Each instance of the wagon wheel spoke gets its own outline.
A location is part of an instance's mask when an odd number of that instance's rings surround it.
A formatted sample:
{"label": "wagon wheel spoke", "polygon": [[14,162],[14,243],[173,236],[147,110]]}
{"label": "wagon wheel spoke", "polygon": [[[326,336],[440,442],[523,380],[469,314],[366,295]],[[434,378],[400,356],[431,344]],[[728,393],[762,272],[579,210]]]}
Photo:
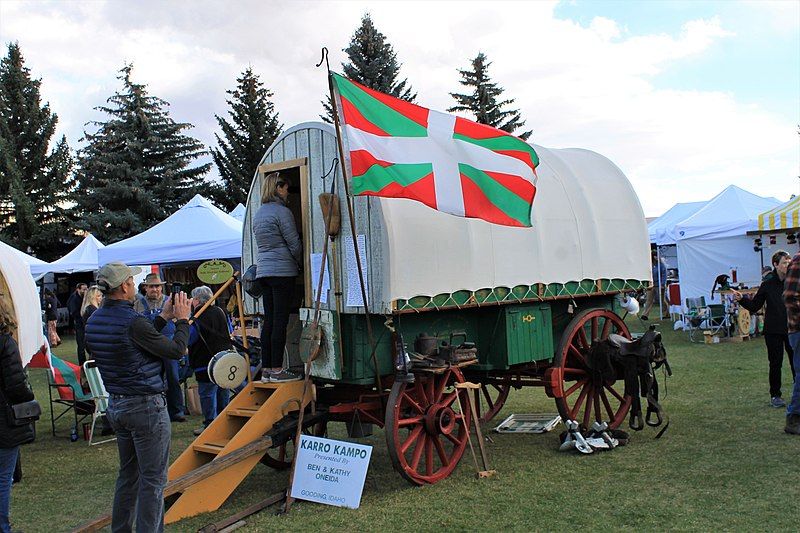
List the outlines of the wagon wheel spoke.
{"label": "wagon wheel spoke", "polygon": [[598,339],[599,319],[598,317],[592,317],[591,322],[591,342],[593,342]]}
{"label": "wagon wheel spoke", "polygon": [[442,405],[447,406],[451,406],[455,401],[457,396],[457,392],[456,391],[452,391],[442,398],[442,399],[439,403]]}
{"label": "wagon wheel spoke", "polygon": [[426,475],[430,476],[433,472],[433,449],[431,439],[433,438],[430,436],[426,436],[425,443]]}
{"label": "wagon wheel spoke", "polygon": [[575,420],[578,412],[579,412],[588,392],[590,386],[587,381],[581,389],[581,391],[570,414],[569,418]]}
{"label": "wagon wheel spoke", "polygon": [[421,379],[415,383],[413,389],[413,393],[422,404],[427,405],[431,400],[428,396],[426,392],[425,380]]}
{"label": "wagon wheel spoke", "polygon": [[607,339],[611,331],[613,324],[608,318],[606,318],[603,326],[601,336],[600,338],[603,340]]}
{"label": "wagon wheel spoke", "polygon": [[421,424],[423,421],[423,416],[419,415],[421,416],[417,416],[406,418],[400,419],[398,422],[399,427],[403,427],[417,424]]}
{"label": "wagon wheel spoke", "polygon": [[591,346],[586,336],[585,328],[581,327],[578,331],[577,339],[579,344],[581,348],[587,349]]}
{"label": "wagon wheel spoke", "polygon": [[625,400],[624,399],[623,396],[618,393],[613,387],[606,383],[604,383],[604,388],[610,392],[615,398],[621,402]]}
{"label": "wagon wheel spoke", "polygon": [[418,469],[419,465],[424,449],[424,443],[426,440],[426,435],[423,431],[415,440],[416,444],[410,465],[411,469],[415,471]]}
{"label": "wagon wheel spoke", "polygon": [[423,414],[424,414],[424,410],[408,393],[404,393],[403,398],[403,400],[412,406],[418,413]]}
{"label": "wagon wheel spoke", "polygon": [[568,349],[569,351],[569,355],[575,358],[582,366],[586,367],[587,365],[586,361],[583,355],[575,345],[570,345]]}
{"label": "wagon wheel spoke", "polygon": [[443,466],[449,466],[449,460],[447,457],[443,444],[439,438],[434,438],[433,441],[435,447],[439,458]]}
{"label": "wagon wheel spoke", "polygon": [[582,422],[584,428],[588,429],[590,426],[589,421],[590,423],[592,409],[594,388],[591,384],[587,384],[587,388],[589,391],[587,394],[586,402],[586,406]]}
{"label": "wagon wheel spoke", "polygon": [[604,405],[607,415],[608,413],[609,420],[612,420],[614,417],[614,413],[604,389],[600,389],[600,396]]}
{"label": "wagon wheel spoke", "polygon": [[459,445],[459,441],[456,437],[451,434],[445,434],[444,436],[451,442],[455,445]]}
{"label": "wagon wheel spoke", "polygon": [[566,391],[565,390],[564,395],[565,397],[569,396],[582,387],[588,383],[588,380],[582,380],[577,382],[571,387]]}
{"label": "wagon wheel spoke", "polygon": [[402,444],[400,448],[401,453],[406,453],[410,446],[419,438],[420,434],[424,432],[424,427],[420,425],[410,432],[408,437]]}
{"label": "wagon wheel spoke", "polygon": [[588,374],[585,370],[576,368],[564,368],[563,371],[565,375],[568,374],[576,376],[588,376]]}
{"label": "wagon wheel spoke", "polygon": [[602,414],[600,408],[600,393],[602,392],[602,388],[597,389],[599,390],[594,391],[593,398],[594,396],[594,405],[595,421],[599,423],[602,422]]}
{"label": "wagon wheel spoke", "polygon": [[[441,379],[439,384],[436,386],[433,402],[440,402],[444,391],[448,381],[447,376],[446,378]],[[447,374],[449,377],[449,370]],[[430,381],[433,383],[433,380]]]}

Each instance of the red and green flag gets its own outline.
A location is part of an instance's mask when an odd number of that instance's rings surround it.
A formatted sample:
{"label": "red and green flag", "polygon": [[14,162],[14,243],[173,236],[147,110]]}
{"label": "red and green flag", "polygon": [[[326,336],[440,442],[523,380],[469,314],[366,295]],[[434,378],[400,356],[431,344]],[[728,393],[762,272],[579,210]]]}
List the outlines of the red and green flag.
{"label": "red and green flag", "polygon": [[458,216],[481,219],[495,224],[525,227],[531,226],[530,212],[536,189],[536,168],[540,160],[532,146],[506,132],[462,118],[428,109],[376,91],[336,74],[332,74],[336,101],[343,133],[348,148],[353,194],[417,200],[434,209]]}

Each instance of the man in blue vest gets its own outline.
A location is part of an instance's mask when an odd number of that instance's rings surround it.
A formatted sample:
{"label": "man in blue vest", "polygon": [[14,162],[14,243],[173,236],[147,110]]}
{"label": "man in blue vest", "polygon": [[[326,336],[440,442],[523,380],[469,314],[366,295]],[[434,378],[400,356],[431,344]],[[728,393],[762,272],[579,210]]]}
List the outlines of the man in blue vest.
{"label": "man in blue vest", "polygon": [[[120,464],[112,512],[112,530],[130,532],[135,519],[137,532],[163,532],[164,508],[163,491],[166,484],[171,430],[165,395],[167,387],[164,362],[178,359],[186,353],[189,331],[190,303],[185,293],[180,293],[166,303],[160,315],[152,322],[134,311],[133,304],[137,291],[133,278],[140,270],[116,261],[105,265],[99,270],[97,284],[106,295],[102,307],[92,314],[86,325],[86,343],[95,360],[110,398],[107,415],[116,433]],[[171,340],[159,332],[175,319],[175,330]]]}
{"label": "man in blue vest", "polygon": [[[134,304],[134,310],[147,318],[152,322],[160,315],[165,304],[169,297],[164,294],[163,287],[167,284],[160,279],[159,273],[149,273],[142,284],[145,291],[145,295],[137,294]],[[167,387],[166,396],[169,416],[172,422],[185,422],[185,408],[183,395],[180,382],[180,368],[179,361],[165,361],[167,381]],[[169,322],[160,333],[171,339],[174,332],[174,326]]]}

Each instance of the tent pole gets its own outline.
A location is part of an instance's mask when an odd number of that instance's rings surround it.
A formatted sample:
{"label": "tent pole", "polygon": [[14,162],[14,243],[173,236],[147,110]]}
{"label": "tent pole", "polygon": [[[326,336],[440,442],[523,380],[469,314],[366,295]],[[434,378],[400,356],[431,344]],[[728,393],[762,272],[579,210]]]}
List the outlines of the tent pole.
{"label": "tent pole", "polygon": [[663,316],[663,296],[664,294],[662,288],[661,265],[660,246],[656,244],[657,258],[657,267],[658,279],[659,283],[657,288],[659,300],[659,321]]}

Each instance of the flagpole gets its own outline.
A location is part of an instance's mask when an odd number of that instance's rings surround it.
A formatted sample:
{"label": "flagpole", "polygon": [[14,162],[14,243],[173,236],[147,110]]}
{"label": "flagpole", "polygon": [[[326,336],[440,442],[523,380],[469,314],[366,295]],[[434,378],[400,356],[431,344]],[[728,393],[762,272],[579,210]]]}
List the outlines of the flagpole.
{"label": "flagpole", "polygon": [[340,124],[334,91],[332,77],[328,60],[328,48],[323,47],[321,60],[317,67],[321,65],[324,59],[326,68],[335,129],[340,160],[345,192],[345,196],[359,279],[365,317],[368,340],[371,351],[371,356],[375,370],[376,382],[379,394],[383,392],[383,387],[376,355],[376,347],[374,340],[367,298],[366,287],[362,267],[358,244],[354,213],[345,161]]}

